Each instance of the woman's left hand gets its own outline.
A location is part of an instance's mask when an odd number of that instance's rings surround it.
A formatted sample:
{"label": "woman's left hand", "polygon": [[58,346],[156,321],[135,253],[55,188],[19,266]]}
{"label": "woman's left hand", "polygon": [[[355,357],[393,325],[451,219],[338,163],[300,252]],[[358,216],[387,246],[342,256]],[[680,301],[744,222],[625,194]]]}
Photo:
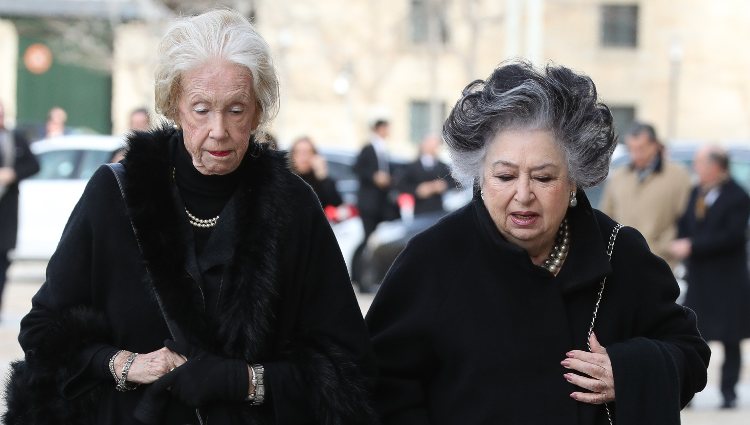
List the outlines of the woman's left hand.
{"label": "woman's left hand", "polygon": [[601,404],[615,401],[615,391],[614,378],[610,359],[605,348],[599,344],[596,336],[592,333],[589,339],[591,352],[574,350],[567,353],[568,358],[560,362],[565,368],[582,374],[572,373],[567,373],[563,376],[567,381],[590,392],[574,392],[569,395],[577,401],[592,404]]}

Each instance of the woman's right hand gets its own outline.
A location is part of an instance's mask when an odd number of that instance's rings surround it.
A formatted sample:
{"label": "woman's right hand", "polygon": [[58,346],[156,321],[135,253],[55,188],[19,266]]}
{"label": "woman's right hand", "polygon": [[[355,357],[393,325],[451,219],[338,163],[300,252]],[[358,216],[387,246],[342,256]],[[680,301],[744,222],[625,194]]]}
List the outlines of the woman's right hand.
{"label": "woman's right hand", "polygon": [[[165,347],[149,353],[137,354],[129,370],[126,381],[138,384],[148,384],[152,383],[175,368],[180,366],[186,362],[185,358],[179,354],[172,351]],[[131,352],[124,351],[117,355],[114,364],[115,371],[120,377],[126,361]]]}

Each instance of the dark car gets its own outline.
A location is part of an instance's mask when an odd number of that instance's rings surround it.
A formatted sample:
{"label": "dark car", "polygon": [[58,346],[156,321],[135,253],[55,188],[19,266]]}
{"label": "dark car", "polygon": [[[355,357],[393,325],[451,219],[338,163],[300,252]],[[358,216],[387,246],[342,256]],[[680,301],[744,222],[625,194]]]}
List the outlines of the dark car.
{"label": "dark car", "polygon": [[361,274],[359,284],[361,291],[366,292],[374,290],[379,284],[396,258],[404,248],[409,239],[436,223],[445,213],[441,212],[415,216],[411,221],[402,219],[381,223],[368,240],[361,258]]}
{"label": "dark car", "polygon": [[319,153],[326,159],[329,175],[336,183],[336,188],[341,195],[344,203],[352,205],[356,205],[357,197],[357,192],[359,185],[357,177],[352,170],[352,166],[356,158],[356,152],[350,150],[322,148]]}
{"label": "dark car", "polygon": [[[380,223],[376,229],[370,236],[360,258],[360,267],[361,273],[358,277],[359,288],[363,292],[371,292],[375,291],[396,257],[402,251],[409,239],[437,222],[446,212],[427,213],[410,218],[408,214],[402,213],[402,218],[395,220]],[[447,191],[443,197],[443,205],[446,211],[452,211],[459,208],[469,202],[471,198],[471,188],[465,186],[461,189]]]}

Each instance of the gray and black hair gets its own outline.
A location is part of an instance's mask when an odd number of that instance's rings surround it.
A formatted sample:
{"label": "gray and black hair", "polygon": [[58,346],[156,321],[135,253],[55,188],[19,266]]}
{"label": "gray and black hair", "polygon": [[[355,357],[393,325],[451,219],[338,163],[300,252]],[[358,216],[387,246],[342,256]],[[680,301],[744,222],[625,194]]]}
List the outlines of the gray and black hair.
{"label": "gray and black hair", "polygon": [[278,112],[279,96],[278,78],[271,58],[269,46],[246,18],[234,10],[226,9],[217,9],[192,17],[180,18],[174,22],[160,42],[158,50],[158,61],[155,73],[155,96],[156,110],[171,120],[176,122],[178,97],[181,91],[181,78],[184,73],[217,59],[222,59],[246,67],[252,76],[254,94],[257,100],[260,111],[257,133],[263,137],[267,127]]}
{"label": "gray and black hair", "polygon": [[488,146],[497,134],[503,131],[521,129],[539,129],[550,130],[565,153],[570,179],[579,189],[594,186],[605,179],[608,174],[610,159],[616,145],[612,116],[608,107],[599,101],[595,85],[589,77],[577,74],[564,66],[548,66],[542,71],[535,70],[530,63],[523,62],[512,62],[499,67],[485,80],[476,80],[467,86],[443,126],[443,134],[452,160],[454,176],[463,181],[470,179],[481,185],[483,164]]}

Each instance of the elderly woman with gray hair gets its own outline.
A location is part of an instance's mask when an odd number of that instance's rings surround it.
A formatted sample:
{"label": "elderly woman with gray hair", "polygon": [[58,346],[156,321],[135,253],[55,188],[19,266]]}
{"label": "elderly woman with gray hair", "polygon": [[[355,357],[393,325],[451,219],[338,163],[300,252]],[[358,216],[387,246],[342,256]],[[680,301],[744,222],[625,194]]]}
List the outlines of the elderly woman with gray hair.
{"label": "elderly woman with gray hair", "polygon": [[591,207],[583,190],[602,181],[607,175],[610,157],[615,145],[611,113],[598,99],[593,81],[564,67],[549,66],[541,72],[524,63],[511,63],[497,68],[487,80],[469,83],[444,125],[444,136],[453,159],[454,175],[475,179],[474,201],[413,238],[390,269],[366,318],[381,372],[375,401],[385,424],[662,424],[679,424],[679,412],[705,384],[710,350],[697,331],[695,314],[675,303],[679,289],[667,264],[651,252],[637,230],[621,226]]}
{"label": "elderly woman with gray hair", "polygon": [[312,189],[290,171],[285,154],[268,149],[263,141],[264,130],[276,112],[278,100],[277,80],[267,45],[244,16],[222,9],[175,21],[160,44],[155,88],[157,109],[176,125],[130,135],[124,162],[103,167],[95,173],[76,207],[47,270],[47,280],[33,299],[31,312],[22,320],[19,339],[26,361],[15,363],[7,394],[6,424],[70,424],[369,424],[373,419],[365,388],[366,376],[374,368],[369,338],[334,236]]}

